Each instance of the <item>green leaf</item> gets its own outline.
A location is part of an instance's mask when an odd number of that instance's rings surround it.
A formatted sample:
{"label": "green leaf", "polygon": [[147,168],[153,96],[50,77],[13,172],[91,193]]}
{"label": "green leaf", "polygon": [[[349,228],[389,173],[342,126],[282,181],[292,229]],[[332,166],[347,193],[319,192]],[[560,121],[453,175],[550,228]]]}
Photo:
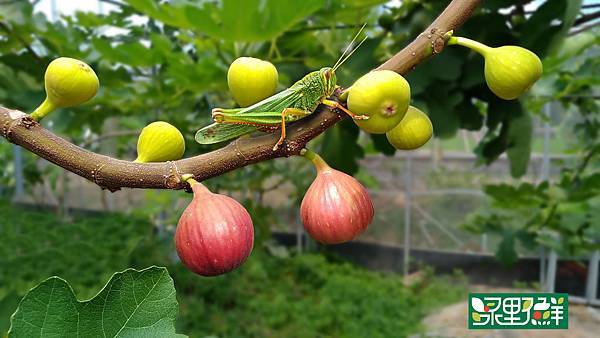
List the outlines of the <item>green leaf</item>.
{"label": "green leaf", "polygon": [[152,0],[128,0],[129,5],[147,15],[168,25],[181,28],[196,29],[214,38],[236,41],[263,41],[275,38],[322,7],[326,1],[323,0],[284,1],[276,0],[225,0],[217,2],[204,1],[199,3],[188,1],[179,1],[162,4]]}
{"label": "green leaf", "polygon": [[479,313],[475,312],[472,312],[472,319],[477,322],[479,322],[480,321],[480,317]]}
{"label": "green leaf", "polygon": [[[543,56],[548,52],[559,46],[560,43],[573,24],[580,11],[582,0],[555,0],[544,2],[531,16],[524,25],[523,31],[530,33],[523,36],[522,42],[524,46]],[[557,22],[560,24],[548,24]]]}
{"label": "green leaf", "polygon": [[5,337],[5,335],[8,331],[10,326],[10,317],[14,310],[18,306],[20,298],[15,292],[11,292],[7,294],[7,295],[0,299],[0,337]]}
{"label": "green leaf", "polygon": [[531,116],[525,112],[523,115],[510,121],[508,129],[508,148],[506,152],[510,162],[510,167],[511,175],[516,178],[524,175],[527,170],[531,154],[531,143],[533,131],[533,124]]}
{"label": "green leaf", "polygon": [[359,135],[359,129],[351,120],[345,119],[331,128],[329,128],[325,134],[320,154],[331,167],[345,172],[351,175],[358,171],[358,165],[357,161],[364,156],[364,150],[356,143]]}
{"label": "green leaf", "polygon": [[98,295],[89,301],[78,301],[70,285],[64,280],[58,277],[49,278],[27,293],[12,316],[9,337],[83,336],[88,337],[185,337],[176,333],[174,324],[178,309],[173,281],[165,268],[151,267],[140,271],[131,269],[115,274]]}
{"label": "green leaf", "polygon": [[374,148],[383,154],[387,156],[392,156],[395,154],[396,150],[389,142],[385,134],[371,134],[371,139],[373,143]]}
{"label": "green leaf", "polygon": [[523,310],[529,310],[532,304],[532,301],[528,299],[528,300],[525,301],[523,305]]}
{"label": "green leaf", "polygon": [[507,184],[502,184],[486,185],[484,189],[485,193],[492,198],[495,206],[502,208],[509,209],[526,208],[530,209],[548,200],[548,197],[545,191],[544,187],[537,187],[532,184],[527,182],[523,182],[519,186],[515,186]]}
{"label": "green leaf", "polygon": [[511,232],[505,232],[496,252],[496,256],[498,260],[506,266],[511,266],[518,260],[518,256],[516,250],[515,251],[514,234]]}
{"label": "green leaf", "polygon": [[443,138],[448,138],[454,136],[458,130],[460,121],[458,116],[462,113],[456,109],[457,105],[463,100],[464,96],[458,91],[453,91],[454,89],[450,83],[440,81],[436,84],[440,86],[428,94],[429,98],[427,102],[427,108],[426,112],[431,119],[436,137]]}

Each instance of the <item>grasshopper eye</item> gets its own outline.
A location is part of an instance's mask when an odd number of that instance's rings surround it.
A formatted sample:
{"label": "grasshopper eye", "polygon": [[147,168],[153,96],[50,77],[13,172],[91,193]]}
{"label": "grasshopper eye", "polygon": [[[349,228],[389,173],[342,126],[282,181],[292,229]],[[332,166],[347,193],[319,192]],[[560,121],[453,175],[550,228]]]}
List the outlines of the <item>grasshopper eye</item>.
{"label": "grasshopper eye", "polygon": [[324,71],[324,75],[327,80],[329,80],[331,77],[331,71],[328,69]]}

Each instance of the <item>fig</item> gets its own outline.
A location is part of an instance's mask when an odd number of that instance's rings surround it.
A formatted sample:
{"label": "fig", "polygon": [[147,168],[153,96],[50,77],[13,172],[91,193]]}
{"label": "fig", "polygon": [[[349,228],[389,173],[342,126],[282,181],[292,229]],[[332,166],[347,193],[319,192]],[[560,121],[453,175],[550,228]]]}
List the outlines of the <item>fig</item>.
{"label": "fig", "polygon": [[179,159],[183,156],[185,149],[185,144],[184,137],[178,129],[169,123],[162,121],[158,121],[150,124],[143,128],[138,139],[137,146],[138,157],[134,162],[142,163],[153,162],[157,162],[174,161]]}
{"label": "fig", "polygon": [[412,106],[411,105],[400,123],[390,131],[385,134],[389,142],[396,148],[402,150],[411,150],[419,148],[429,141],[432,136],[433,130],[432,123],[426,114],[420,110]]}
{"label": "fig", "polygon": [[367,229],[374,216],[374,210],[372,202],[366,189],[354,178],[340,171],[333,169],[317,154],[308,150],[303,150],[301,154],[313,162],[317,171],[317,176],[310,186],[302,200],[300,212],[302,222],[309,235],[318,242],[325,244],[336,244],[350,241]]}
{"label": "fig", "polygon": [[486,82],[491,91],[500,98],[507,100],[512,100],[517,98],[527,91],[541,76],[543,71],[542,62],[536,54],[527,49],[517,46],[504,46],[493,48],[473,40],[460,37],[451,37],[447,44],[456,44],[468,47],[482,55],[485,60],[485,68],[484,70]]}
{"label": "fig", "polygon": [[191,178],[191,175],[184,175],[183,179],[190,184],[194,195],[193,200],[184,211],[177,225],[175,236],[176,251],[184,265],[193,272],[203,276],[215,276],[223,274],[237,268],[245,261],[252,251],[254,240],[254,232],[253,225],[250,215],[242,205],[232,198],[225,195],[212,193],[205,186]]}
{"label": "fig", "polygon": [[246,107],[256,103],[274,94],[276,90],[278,82],[278,72],[274,65],[269,62],[250,57],[240,57],[230,65],[227,76],[229,89],[235,100],[241,107]]}
{"label": "fig", "polygon": [[54,110],[60,108],[76,106],[88,101],[96,95],[99,85],[99,80],[92,68],[84,62],[76,59],[65,57],[61,57],[52,61],[48,66],[45,73],[45,84],[46,98],[43,102],[31,115],[32,118],[38,121]]}
{"label": "fig", "polygon": [[382,134],[390,130],[398,124],[402,119],[408,108],[410,100],[410,87],[407,81],[400,75],[395,72],[388,70],[382,70],[368,73],[357,80],[348,90],[348,95],[347,102],[349,110],[356,114],[369,116],[369,119],[363,120],[353,120],[360,128],[369,133]]}

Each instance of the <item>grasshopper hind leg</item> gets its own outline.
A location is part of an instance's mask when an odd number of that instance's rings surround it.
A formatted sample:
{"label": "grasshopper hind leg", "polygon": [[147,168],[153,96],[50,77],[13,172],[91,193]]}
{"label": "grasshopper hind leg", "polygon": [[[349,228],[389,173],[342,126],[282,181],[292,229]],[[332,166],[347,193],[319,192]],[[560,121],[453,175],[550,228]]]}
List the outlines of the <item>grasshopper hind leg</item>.
{"label": "grasshopper hind leg", "polygon": [[281,135],[279,139],[273,148],[275,152],[284,141],[286,137],[286,117],[303,117],[313,113],[309,111],[296,108],[285,108],[281,114]]}

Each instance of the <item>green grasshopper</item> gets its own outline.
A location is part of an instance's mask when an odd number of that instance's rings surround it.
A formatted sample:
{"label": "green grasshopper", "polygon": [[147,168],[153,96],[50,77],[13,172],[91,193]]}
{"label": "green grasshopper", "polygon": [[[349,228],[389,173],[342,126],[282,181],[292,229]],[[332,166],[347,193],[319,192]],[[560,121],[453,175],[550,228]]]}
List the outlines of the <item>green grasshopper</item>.
{"label": "green grasshopper", "polygon": [[286,136],[286,123],[297,121],[313,113],[320,103],[341,110],[349,115],[354,119],[368,119],[368,116],[354,114],[338,102],[328,99],[337,87],[335,71],[355,52],[366,39],[366,37],[348,54],[346,54],[364,27],[364,25],[342,54],[333,67],[326,67],[308,74],[288,88],[255,104],[245,108],[231,109],[216,108],[212,110],[212,116],[214,123],[204,127],[196,132],[195,139],[199,144],[212,144],[236,138],[255,131],[274,132],[281,128],[281,136],[273,148],[275,152],[284,141]]}

